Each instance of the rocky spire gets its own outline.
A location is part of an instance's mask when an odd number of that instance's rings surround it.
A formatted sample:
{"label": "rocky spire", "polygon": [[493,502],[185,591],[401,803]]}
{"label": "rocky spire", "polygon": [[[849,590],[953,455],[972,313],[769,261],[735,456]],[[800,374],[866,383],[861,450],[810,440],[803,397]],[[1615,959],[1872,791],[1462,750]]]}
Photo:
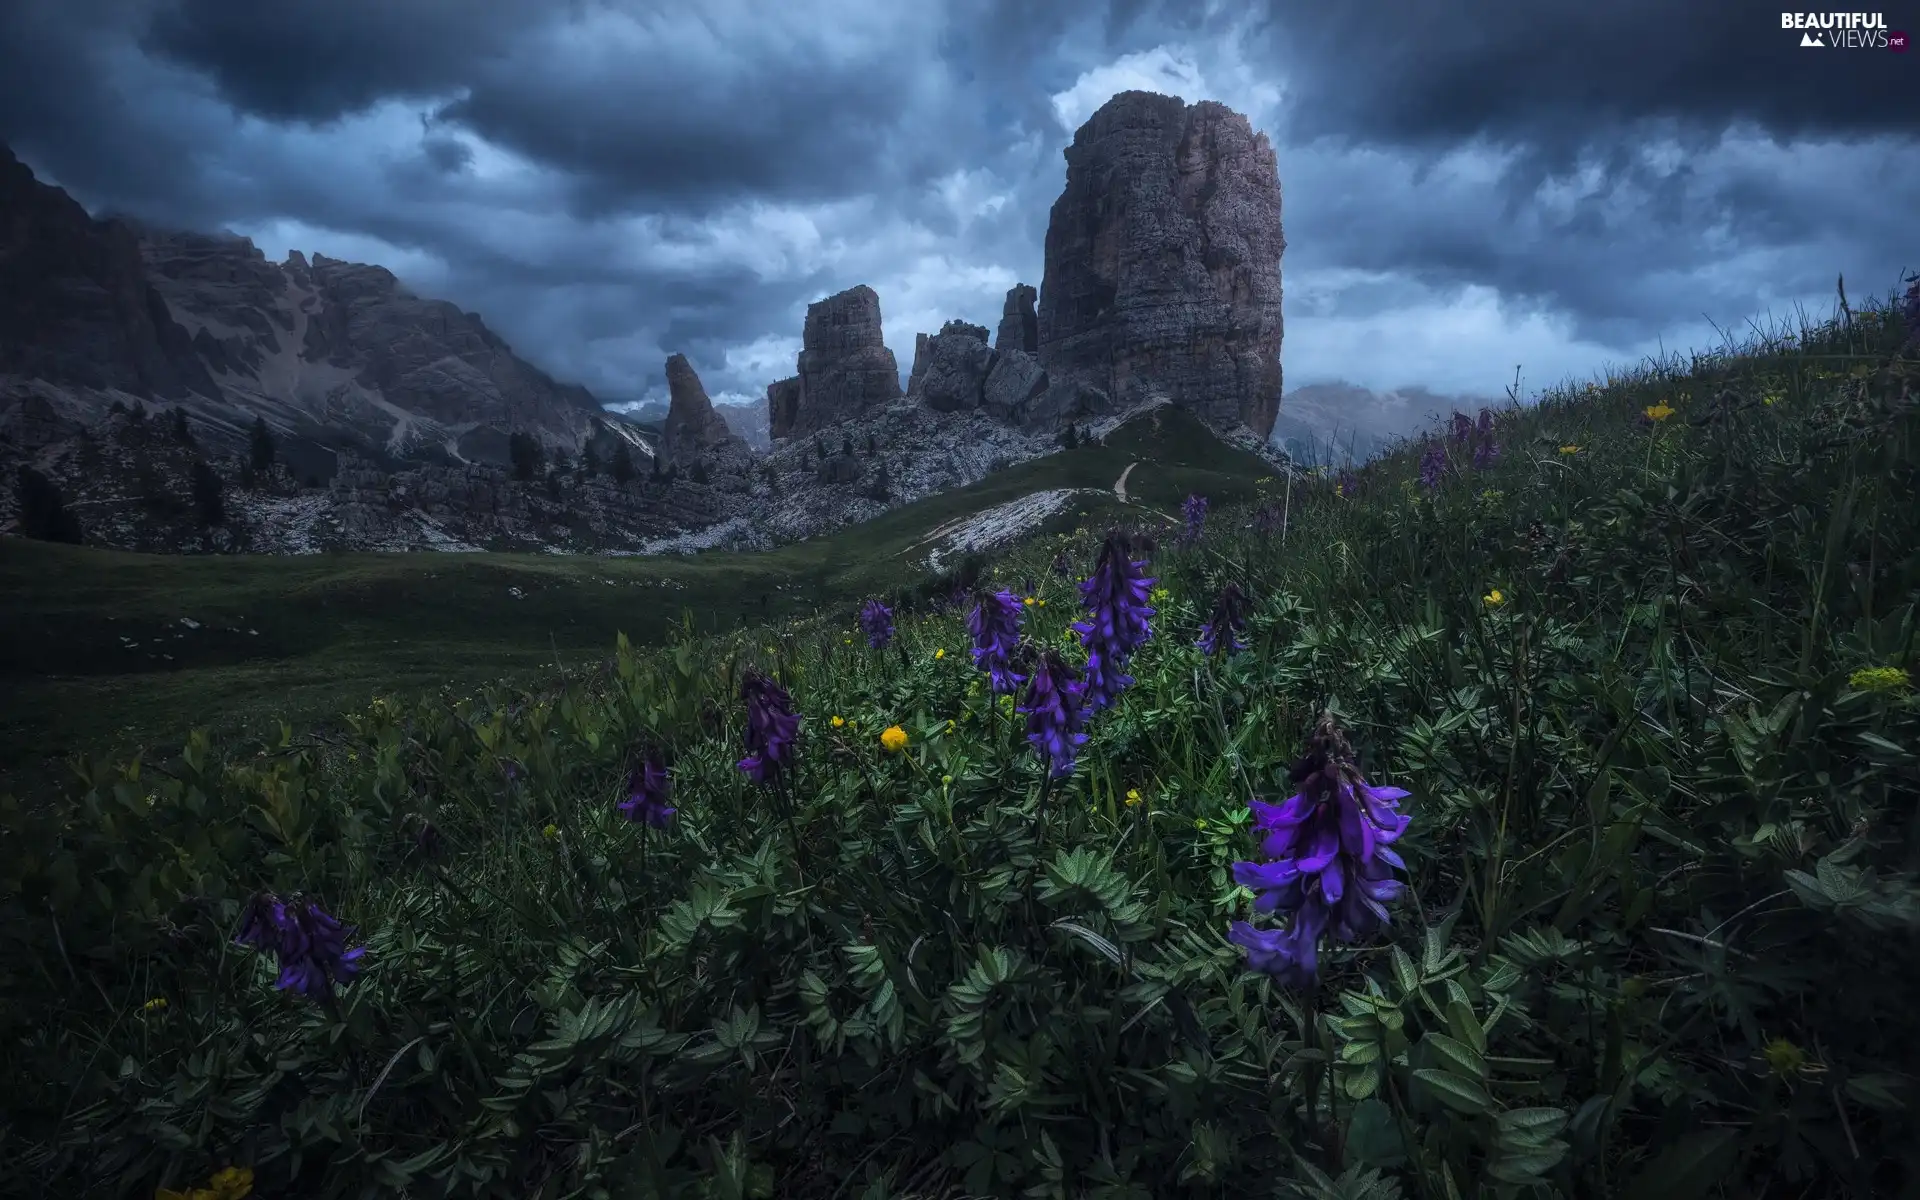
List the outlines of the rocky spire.
{"label": "rocky spire", "polygon": [[1070,380],[1103,390],[1122,406],[1163,396],[1224,431],[1243,424],[1264,440],[1274,426],[1281,392],[1281,193],[1273,147],[1244,117],[1211,100],[1187,106],[1180,98],[1131,90],[1112,97],[1078,130],[1066,153],[1066,187],[1051,211],[1037,319],[1038,358],[1058,387]]}
{"label": "rocky spire", "polygon": [[1007,291],[1003,309],[1003,314],[995,335],[994,348],[1000,351],[1012,349],[1032,353],[1038,350],[1038,327],[1036,309],[1037,291],[1031,284],[1019,283]]}
{"label": "rocky spire", "polygon": [[768,390],[770,437],[781,438],[803,434],[849,420],[898,400],[901,395],[897,362],[884,343],[878,296],[871,287],[860,285],[808,305],[796,376],[771,385]]}
{"label": "rocky spire", "polygon": [[683,354],[675,353],[666,360],[665,370],[670,394],[669,409],[660,442],[661,461],[666,464],[690,464],[715,456],[747,453],[746,443],[734,434],[713,406],[697,373]]}

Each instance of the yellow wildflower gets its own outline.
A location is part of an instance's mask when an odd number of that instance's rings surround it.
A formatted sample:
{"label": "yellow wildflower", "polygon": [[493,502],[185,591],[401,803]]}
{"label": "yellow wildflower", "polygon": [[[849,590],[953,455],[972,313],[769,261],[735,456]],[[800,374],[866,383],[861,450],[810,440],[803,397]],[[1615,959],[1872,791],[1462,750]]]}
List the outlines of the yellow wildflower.
{"label": "yellow wildflower", "polygon": [[1576,454],[1580,451],[1580,446],[1572,444],[1567,444],[1559,447],[1559,453],[1564,456]]}
{"label": "yellow wildflower", "polygon": [[1047,602],[1044,598],[1042,598],[1037,600],[1037,605],[1040,607],[1045,607]]}
{"label": "yellow wildflower", "polygon": [[1495,588],[1482,598],[1487,607],[1499,607],[1507,601],[1501,589]]}
{"label": "yellow wildflower", "polygon": [[954,720],[949,719],[946,721],[945,730],[949,733],[953,733],[956,727]]}
{"label": "yellow wildflower", "polygon": [[937,660],[943,659],[945,654],[944,648],[937,648],[933,657]]}
{"label": "yellow wildflower", "polygon": [[1208,827],[1208,822],[1203,818],[1195,818],[1194,825],[1197,830],[1206,830]]}
{"label": "yellow wildflower", "polygon": [[1125,802],[1128,807],[1133,807],[1139,805],[1142,801],[1142,796],[1140,792],[1137,788],[1130,788],[1127,792],[1125,798]]}
{"label": "yellow wildflower", "polygon": [[211,1189],[218,1194],[221,1200],[244,1200],[253,1190],[254,1174],[250,1167],[227,1167],[215,1173],[209,1181]]}
{"label": "yellow wildflower", "polygon": [[1910,685],[1906,670],[1895,667],[1877,667],[1855,670],[1849,677],[1849,685],[1856,690],[1870,692],[1891,692],[1904,690]]}
{"label": "yellow wildflower", "polygon": [[1775,1038],[1766,1045],[1763,1054],[1770,1068],[1778,1075],[1784,1078],[1790,1078],[1799,1074],[1806,1061],[1804,1052],[1790,1041],[1784,1038]]}
{"label": "yellow wildflower", "polygon": [[843,644],[848,645],[852,644],[852,638],[843,638]]}
{"label": "yellow wildflower", "polygon": [[550,840],[555,839],[559,837],[560,832],[556,824],[549,823],[542,829],[542,836]]}
{"label": "yellow wildflower", "polygon": [[1163,586],[1157,586],[1150,590],[1150,597],[1156,604],[1163,603],[1169,598],[1170,594],[1169,590]]}
{"label": "yellow wildflower", "polygon": [[1644,408],[1644,414],[1650,420],[1656,422],[1664,422],[1672,416],[1676,410],[1663,402]]}
{"label": "yellow wildflower", "polygon": [[843,727],[846,723],[844,718],[839,715],[833,715],[830,722],[834,728]]}
{"label": "yellow wildflower", "polygon": [[157,1012],[165,1009],[168,1005],[168,1000],[163,997],[156,997],[145,1002],[143,1006],[143,1011],[150,1013]]}
{"label": "yellow wildflower", "polygon": [[908,736],[902,727],[896,724],[888,727],[881,733],[880,740],[883,747],[891,752],[898,752],[904,749],[908,743]]}

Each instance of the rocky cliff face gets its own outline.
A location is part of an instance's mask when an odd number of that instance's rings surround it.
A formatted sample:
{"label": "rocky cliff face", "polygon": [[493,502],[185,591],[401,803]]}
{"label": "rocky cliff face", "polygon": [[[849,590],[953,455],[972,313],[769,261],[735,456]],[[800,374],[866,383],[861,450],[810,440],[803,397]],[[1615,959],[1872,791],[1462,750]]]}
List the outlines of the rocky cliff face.
{"label": "rocky cliff face", "polygon": [[1168,399],[1225,432],[1243,425],[1263,442],[1272,430],[1281,392],[1281,197],[1274,152],[1265,134],[1254,134],[1245,117],[1211,101],[1188,105],[1176,97],[1126,91],[1107,102],[1080,128],[1066,152],[1067,185],[1051,211],[1037,316],[1038,358],[1056,386],[1065,378],[1098,388],[1123,407],[1156,398]]}
{"label": "rocky cliff face", "polygon": [[136,233],[123,222],[95,220],[62,190],[41,183],[4,145],[0,145],[0,374],[175,399],[216,390],[187,330],[175,321],[164,298],[146,279]]}
{"label": "rocky cliff face", "polygon": [[694,465],[743,468],[752,455],[745,442],[733,433],[711,402],[697,373],[683,354],[674,354],[665,362],[670,400],[660,442],[662,464],[689,468]]}
{"label": "rocky cliff face", "polygon": [[897,361],[884,343],[878,295],[871,288],[861,284],[808,306],[796,376],[770,385],[768,393],[770,436],[777,439],[802,435],[858,418],[896,401],[901,395]]}

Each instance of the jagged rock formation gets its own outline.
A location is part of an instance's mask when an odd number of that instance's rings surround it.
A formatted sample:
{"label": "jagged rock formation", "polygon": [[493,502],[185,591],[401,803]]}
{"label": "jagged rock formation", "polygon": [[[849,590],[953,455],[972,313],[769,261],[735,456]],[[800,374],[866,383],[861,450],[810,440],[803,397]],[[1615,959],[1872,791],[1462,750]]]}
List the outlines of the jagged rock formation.
{"label": "jagged rock formation", "polygon": [[994,348],[998,350],[1018,350],[1031,354],[1037,352],[1039,343],[1036,304],[1038,293],[1032,285],[1021,283],[1008,290],[1003,308],[1003,315],[995,335]]}
{"label": "jagged rock formation", "polygon": [[952,319],[936,335],[917,335],[915,361],[910,377],[907,394],[937,411],[948,412],[981,407],[985,386],[995,355],[988,347],[986,328]]}
{"label": "jagged rock formation", "polygon": [[1114,96],[1083,125],[1066,151],[1067,183],[1051,212],[1037,315],[1038,356],[1052,383],[1049,401],[1067,379],[1101,390],[1122,408],[1163,396],[1225,432],[1244,425],[1263,442],[1272,429],[1281,393],[1281,196],[1273,147],[1240,115],[1211,100],[1189,106],[1178,98],[1133,90]]}
{"label": "jagged rock formation", "polygon": [[861,284],[808,306],[796,376],[776,382],[768,388],[770,437],[778,439],[802,435],[858,417],[890,404],[901,396],[896,359],[884,343],[878,295],[871,288]]}
{"label": "jagged rock formation", "polygon": [[140,249],[150,277],[214,374],[223,400],[292,433],[323,426],[324,440],[370,456],[501,462],[508,433],[526,432],[552,448],[578,452],[600,407],[584,388],[561,384],[517,356],[479,317],[445,301],[416,297],[386,268],[293,252],[284,264],[271,264],[248,239],[144,229]]}
{"label": "jagged rock formation", "polygon": [[96,220],[62,190],[39,182],[6,146],[0,144],[0,374],[175,399],[197,392],[212,395],[216,388],[192,344],[191,333],[174,320],[166,302],[145,277],[137,234],[124,222]]}
{"label": "jagged rock formation", "polygon": [[667,359],[665,367],[670,399],[659,447],[662,464],[688,468],[694,464],[743,465],[751,453],[743,440],[736,436],[711,402],[697,373],[684,355],[676,353]]}

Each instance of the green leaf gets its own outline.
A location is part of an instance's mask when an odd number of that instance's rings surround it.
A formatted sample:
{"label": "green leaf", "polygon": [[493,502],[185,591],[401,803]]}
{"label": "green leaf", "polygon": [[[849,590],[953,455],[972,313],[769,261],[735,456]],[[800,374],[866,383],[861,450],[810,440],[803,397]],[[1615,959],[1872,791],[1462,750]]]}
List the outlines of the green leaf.
{"label": "green leaf", "polygon": [[1396,945],[1392,948],[1390,961],[1397,981],[1402,992],[1409,994],[1417,990],[1419,983],[1419,976],[1412,961],[1402,948]]}
{"label": "green leaf", "polygon": [[1348,1160],[1388,1169],[1399,1168],[1407,1162],[1407,1154],[1401,1132],[1388,1105],[1375,1098],[1367,1098],[1359,1101],[1353,1108],[1344,1144]]}
{"label": "green leaf", "polygon": [[1691,1200],[1708,1195],[1725,1176],[1738,1152],[1738,1133],[1727,1129],[1706,1129],[1688,1133],[1650,1162],[1620,1194],[1648,1200]]}
{"label": "green leaf", "polygon": [[[1443,1067],[1461,1077],[1479,1081],[1485,1080],[1488,1072],[1487,1062],[1481,1053],[1463,1042],[1445,1034],[1429,1033],[1423,1040]],[[1470,1021],[1470,1025],[1477,1029],[1477,1024]]]}
{"label": "green leaf", "polygon": [[1424,1068],[1413,1071],[1413,1076],[1428,1087],[1441,1103],[1461,1113],[1474,1116],[1484,1115],[1492,1106],[1491,1096],[1479,1084],[1447,1071]]}

